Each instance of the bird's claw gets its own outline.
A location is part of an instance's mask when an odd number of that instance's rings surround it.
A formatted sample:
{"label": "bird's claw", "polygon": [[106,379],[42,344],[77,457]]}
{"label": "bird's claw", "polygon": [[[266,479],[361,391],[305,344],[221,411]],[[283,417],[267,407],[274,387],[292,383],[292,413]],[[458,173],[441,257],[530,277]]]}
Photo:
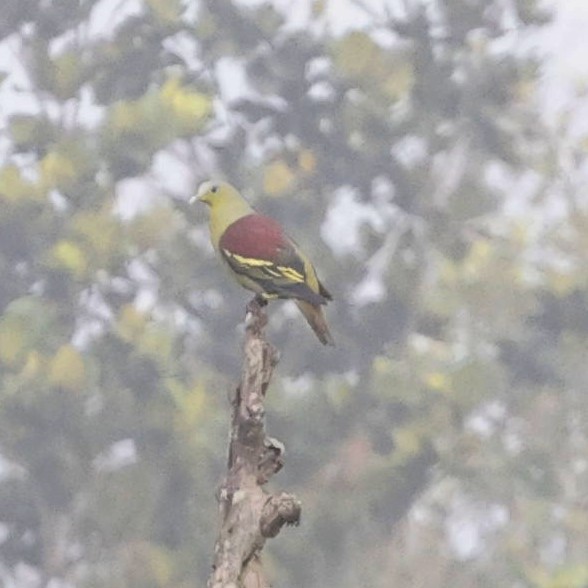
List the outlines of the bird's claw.
{"label": "bird's claw", "polygon": [[246,312],[245,321],[246,327],[250,327],[256,322],[259,328],[263,328],[267,322],[267,318],[262,309],[269,303],[261,295],[257,294],[246,306]]}
{"label": "bird's claw", "polygon": [[258,306],[262,308],[268,305],[268,300],[261,295],[260,294],[256,294],[252,302],[255,302]]}

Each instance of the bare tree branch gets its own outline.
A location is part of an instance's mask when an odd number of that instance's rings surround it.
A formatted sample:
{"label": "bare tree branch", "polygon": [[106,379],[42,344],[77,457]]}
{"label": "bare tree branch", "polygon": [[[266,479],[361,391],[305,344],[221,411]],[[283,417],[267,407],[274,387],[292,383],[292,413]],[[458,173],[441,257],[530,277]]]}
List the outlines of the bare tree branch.
{"label": "bare tree branch", "polygon": [[271,495],[263,487],[272,476],[282,468],[284,448],[280,442],[266,436],[264,422],[265,411],[264,406],[266,391],[279,357],[277,350],[265,340],[264,330],[267,318],[259,302],[254,299],[247,307],[247,324],[241,380],[233,400],[229,447],[228,472],[220,491],[219,502],[221,526],[215,547],[213,569],[208,584],[208,588],[270,588],[260,558],[260,554],[267,538],[275,537],[284,525],[298,524],[301,510],[300,502],[293,495],[283,492],[278,495]]}

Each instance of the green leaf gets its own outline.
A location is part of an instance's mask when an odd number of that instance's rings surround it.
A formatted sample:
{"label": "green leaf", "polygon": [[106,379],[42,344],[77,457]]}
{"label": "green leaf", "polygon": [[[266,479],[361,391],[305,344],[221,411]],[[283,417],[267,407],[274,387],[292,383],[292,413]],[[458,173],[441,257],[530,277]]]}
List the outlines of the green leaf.
{"label": "green leaf", "polygon": [[81,392],[86,382],[86,371],[83,357],[77,349],[71,345],[67,344],[60,347],[55,355],[50,362],[48,378],[49,383],[57,387],[74,392]]}

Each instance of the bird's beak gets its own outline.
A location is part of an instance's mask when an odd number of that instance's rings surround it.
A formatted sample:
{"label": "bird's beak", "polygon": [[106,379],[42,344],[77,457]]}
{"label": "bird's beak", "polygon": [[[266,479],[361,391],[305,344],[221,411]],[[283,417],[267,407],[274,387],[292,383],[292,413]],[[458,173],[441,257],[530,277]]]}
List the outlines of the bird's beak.
{"label": "bird's beak", "polygon": [[196,195],[192,196],[189,201],[190,204],[193,204],[197,202],[202,202],[207,204],[211,203],[208,198],[208,193],[207,186],[203,184],[200,187]]}

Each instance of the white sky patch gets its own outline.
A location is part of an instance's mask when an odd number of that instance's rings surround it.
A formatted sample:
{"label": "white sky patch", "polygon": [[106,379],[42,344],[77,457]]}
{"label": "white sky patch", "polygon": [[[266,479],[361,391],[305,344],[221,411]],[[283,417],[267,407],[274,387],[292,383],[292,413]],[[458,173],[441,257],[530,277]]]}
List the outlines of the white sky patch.
{"label": "white sky patch", "polygon": [[245,72],[246,58],[223,57],[216,61],[216,72],[220,88],[220,92],[224,102],[229,103],[249,96],[254,97],[255,93],[249,85]]}
{"label": "white sky patch", "polygon": [[[9,117],[16,114],[35,114],[39,112],[39,100],[29,92],[29,81],[24,64],[20,55],[22,49],[20,40],[13,35],[0,43],[0,74],[4,73],[8,76],[0,86],[0,129],[4,129]],[[0,147],[0,155],[5,150]]]}
{"label": "white sky patch", "polygon": [[381,219],[372,206],[359,202],[352,188],[344,187],[335,192],[334,200],[329,209],[321,230],[321,236],[330,248],[339,255],[352,254],[357,251],[360,245],[360,229],[365,223],[378,224]]}
{"label": "white sky patch", "polygon": [[[18,87],[25,87],[28,81],[28,77],[19,56],[21,45],[20,41],[16,36],[12,35],[4,40],[0,45],[0,72],[7,73],[10,79],[2,85],[3,89],[7,86]],[[2,112],[6,106],[3,102]]]}
{"label": "white sky patch", "polygon": [[357,305],[361,305],[380,302],[385,297],[386,291],[386,287],[384,283],[384,279],[387,269],[390,265],[392,258],[397,249],[399,241],[407,225],[407,220],[398,217],[395,227],[388,232],[382,246],[366,263],[367,271],[364,278],[356,287],[353,291],[351,297],[352,301]]}
{"label": "white sky patch", "polygon": [[[309,30],[316,34],[322,34],[326,31],[336,36],[342,35],[350,30],[365,29],[371,26],[375,17],[381,23],[385,22],[387,12],[393,7],[395,15],[404,10],[404,0],[362,0],[365,10],[352,0],[324,0],[324,10],[320,14],[314,11],[316,0],[274,0],[270,3],[285,17],[286,21],[283,29],[285,32],[303,29]],[[265,0],[239,0],[241,5],[249,7],[259,7],[269,2]]]}
{"label": "white sky patch", "polygon": [[561,114],[570,111],[575,111],[573,133],[578,137],[588,132],[588,103],[586,99],[578,100],[578,91],[588,92],[588,40],[586,34],[588,27],[588,2],[584,0],[567,0],[563,2],[552,1],[547,4],[556,7],[554,23],[537,33],[534,43],[540,53],[548,56],[543,66],[542,81],[540,85],[540,97],[545,115],[550,122],[555,123]]}
{"label": "white sky patch", "polygon": [[479,556],[485,548],[485,541],[488,536],[496,532],[509,521],[509,513],[504,506],[496,504],[483,509],[477,506],[470,505],[464,497],[456,497],[452,506],[452,516],[446,520],[446,536],[453,551],[460,560],[467,560]]}
{"label": "white sky patch", "polygon": [[[313,0],[273,0],[271,3],[286,19],[285,30],[295,30],[307,27],[311,20]],[[268,4],[268,0],[238,0],[238,3],[249,8],[257,8]]]}
{"label": "white sky patch", "polygon": [[291,0],[274,0],[274,3],[280,12],[287,16],[287,20],[286,29],[295,29],[304,28],[311,20],[311,14],[312,4],[311,0],[297,0],[294,2]]}
{"label": "white sky patch", "polygon": [[425,140],[420,137],[413,135],[407,135],[395,143],[391,150],[399,161],[403,163],[407,166],[412,167],[424,161],[428,155],[427,150],[427,144]]}
{"label": "white sky patch", "polygon": [[118,182],[116,192],[116,204],[113,211],[123,220],[127,221],[132,219],[136,216],[145,212],[152,208],[157,199],[161,197],[156,189],[150,187],[143,177],[125,179]]}
{"label": "white sky patch", "polygon": [[120,24],[130,17],[143,14],[143,2],[140,0],[103,0],[96,3],[92,10],[89,22],[88,32],[91,37],[110,38],[119,24]]}
{"label": "white sky patch", "polygon": [[[338,35],[342,34],[351,29],[360,29],[368,27],[372,20],[365,10],[361,9],[350,0],[344,0],[334,1],[332,0],[327,2],[326,14],[329,25],[329,29],[333,34]],[[386,0],[369,0],[364,4],[373,10],[373,14],[378,15],[382,15],[382,20],[384,20],[384,7],[387,3]]]}
{"label": "white sky patch", "polygon": [[155,156],[151,170],[151,174],[154,179],[168,190],[175,195],[180,196],[190,195],[193,191],[195,187],[195,177],[191,169],[182,160],[166,151],[162,151]]}
{"label": "white sky patch", "polygon": [[486,439],[493,435],[506,417],[507,410],[501,402],[493,402],[481,408],[469,417],[466,421],[465,425],[468,430]]}
{"label": "white sky patch", "polygon": [[285,393],[288,395],[300,397],[306,395],[312,391],[315,378],[313,375],[307,373],[297,377],[288,377],[286,376],[281,378],[281,383]]}
{"label": "white sky patch", "polygon": [[138,461],[138,457],[135,442],[131,439],[124,439],[113,444],[103,453],[94,459],[94,465],[98,471],[114,471],[134,464]]}

